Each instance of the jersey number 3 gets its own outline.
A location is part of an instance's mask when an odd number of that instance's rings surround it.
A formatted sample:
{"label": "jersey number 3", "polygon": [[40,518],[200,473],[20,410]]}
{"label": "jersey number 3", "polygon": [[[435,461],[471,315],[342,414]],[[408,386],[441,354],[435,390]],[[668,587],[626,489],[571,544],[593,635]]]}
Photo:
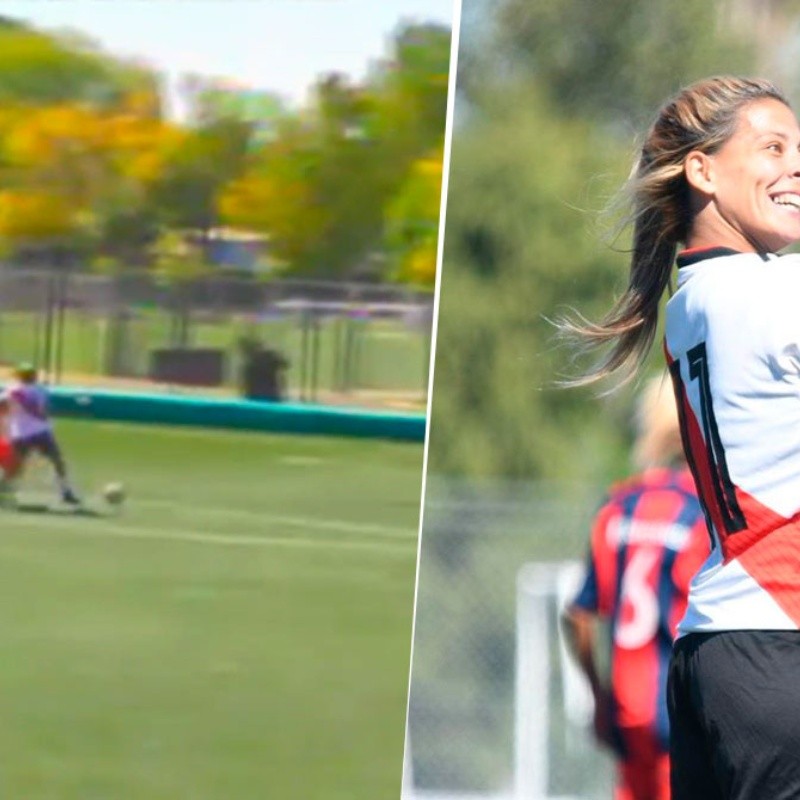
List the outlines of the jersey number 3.
{"label": "jersey number 3", "polygon": [[[731,480],[714,413],[709,378],[706,344],[702,343],[686,352],[690,380],[698,382],[702,430],[705,446],[702,452],[687,446],[692,439],[688,436],[687,411],[682,401],[678,403],[680,420],[686,449],[698,487],[703,487],[703,494],[708,494],[708,485],[714,497],[703,497],[707,508],[717,508],[725,534],[733,534],[746,528],[746,523],[735,494],[735,488]],[[675,360],[670,366],[677,397],[682,400],[685,396],[679,361]]]}

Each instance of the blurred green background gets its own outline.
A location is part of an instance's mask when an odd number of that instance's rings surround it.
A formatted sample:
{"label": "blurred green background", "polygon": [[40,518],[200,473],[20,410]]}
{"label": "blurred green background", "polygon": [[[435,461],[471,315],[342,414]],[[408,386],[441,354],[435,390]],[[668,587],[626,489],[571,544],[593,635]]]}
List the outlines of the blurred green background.
{"label": "blurred green background", "polygon": [[[666,98],[691,80],[717,73],[756,74],[774,79],[792,99],[798,98],[799,3],[690,0],[592,2],[588,0],[499,0],[463,0],[458,87],[450,169],[435,374],[429,469],[436,473],[606,481],[626,469],[630,392],[623,391],[599,404],[591,391],[554,390],[552,381],[579,368],[569,364],[570,353],[556,347],[550,320],[571,305],[592,319],[600,316],[626,284],[628,236],[613,237],[613,219],[601,213],[624,181],[634,160],[636,140]],[[661,365],[661,355],[655,352],[653,370]]]}

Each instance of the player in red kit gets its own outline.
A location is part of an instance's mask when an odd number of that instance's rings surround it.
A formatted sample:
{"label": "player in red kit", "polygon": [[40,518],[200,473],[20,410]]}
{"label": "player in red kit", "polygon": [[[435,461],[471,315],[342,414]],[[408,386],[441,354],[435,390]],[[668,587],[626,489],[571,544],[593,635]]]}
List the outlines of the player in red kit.
{"label": "player in red kit", "polygon": [[0,469],[6,475],[12,473],[15,469],[17,464],[17,460],[13,446],[7,437],[0,436]]}
{"label": "player in red kit", "polygon": [[[669,661],[677,624],[684,614],[690,580],[709,554],[710,544],[704,518],[691,475],[682,457],[681,442],[673,394],[668,380],[655,379],[640,399],[638,419],[639,431],[634,459],[640,471],[633,477],[612,487],[593,523],[586,574],[583,585],[563,616],[568,642],[591,687],[595,702],[595,734],[600,742],[612,749],[618,764],[615,800],[669,800],[669,729],[666,699],[666,683]],[[595,628],[599,618],[609,621],[610,673],[606,681],[601,678],[595,660]]]}

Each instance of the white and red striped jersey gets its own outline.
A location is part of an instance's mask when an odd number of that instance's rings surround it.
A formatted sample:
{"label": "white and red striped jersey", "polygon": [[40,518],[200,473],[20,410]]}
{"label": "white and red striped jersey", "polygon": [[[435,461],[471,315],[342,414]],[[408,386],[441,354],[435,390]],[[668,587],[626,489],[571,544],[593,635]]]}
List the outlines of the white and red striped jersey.
{"label": "white and red striped jersey", "polygon": [[687,610],[677,634],[740,629],[800,629],[800,255],[759,255],[719,247],[683,251],[678,258],[678,286],[666,309],[665,348],[678,399],[684,444],[705,512],[712,541],[712,552],[691,583]]}
{"label": "white and red striped jersey", "polygon": [[2,398],[8,403],[7,426],[8,437],[13,441],[24,439],[51,430],[51,424],[48,414],[48,401],[45,389],[38,384],[31,384],[13,381],[3,393]]}

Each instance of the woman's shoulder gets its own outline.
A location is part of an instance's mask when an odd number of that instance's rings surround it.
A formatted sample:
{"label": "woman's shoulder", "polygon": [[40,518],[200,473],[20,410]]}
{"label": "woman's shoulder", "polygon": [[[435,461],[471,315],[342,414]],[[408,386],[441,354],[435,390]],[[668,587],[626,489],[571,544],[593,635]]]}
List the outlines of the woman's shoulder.
{"label": "woman's shoulder", "polygon": [[717,286],[728,287],[729,292],[744,291],[769,291],[771,287],[779,291],[784,291],[790,287],[800,286],[800,253],[776,254],[739,253],[712,258],[680,270],[679,275],[679,285],[692,284],[699,289],[701,284],[710,283]]}
{"label": "woman's shoulder", "polygon": [[791,252],[789,253],[769,256],[766,262],[769,268],[783,270],[795,270],[800,271],[800,252]]}

